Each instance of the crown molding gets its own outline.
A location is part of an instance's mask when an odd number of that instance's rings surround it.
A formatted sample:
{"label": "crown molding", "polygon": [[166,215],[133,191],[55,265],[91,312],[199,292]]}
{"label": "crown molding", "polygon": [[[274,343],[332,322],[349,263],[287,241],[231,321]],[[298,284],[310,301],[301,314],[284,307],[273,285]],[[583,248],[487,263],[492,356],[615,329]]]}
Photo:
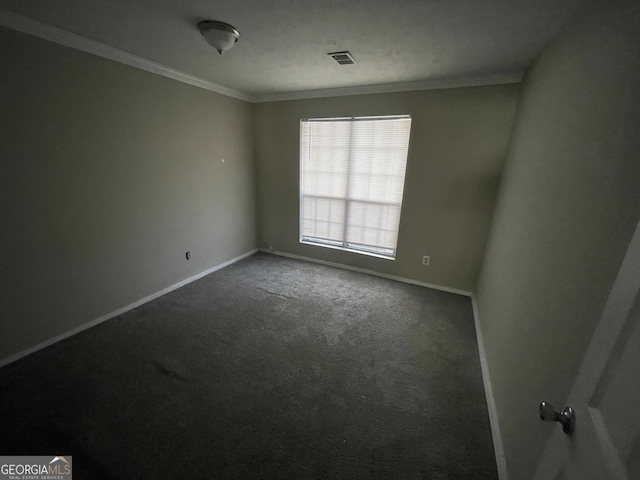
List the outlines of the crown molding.
{"label": "crown molding", "polygon": [[5,10],[0,9],[0,25],[10,29],[104,58],[149,72],[230,97],[246,101],[252,101],[252,96],[243,92],[194,76],[105,44],[84,37]]}
{"label": "crown molding", "polygon": [[122,50],[5,10],[0,9],[0,26],[4,27],[104,58],[200,88],[252,103],[258,103],[346,96],[417,91],[521,83],[524,72],[520,72],[480,75],[389,84],[335,88],[279,93],[255,94],[245,93],[175,69]]}
{"label": "crown molding", "polygon": [[441,79],[425,80],[421,81],[376,85],[347,87],[285,93],[265,94],[257,94],[252,96],[252,103],[259,103],[283,101],[359,95],[404,92],[483,86],[521,83],[524,71],[520,72],[480,75]]}

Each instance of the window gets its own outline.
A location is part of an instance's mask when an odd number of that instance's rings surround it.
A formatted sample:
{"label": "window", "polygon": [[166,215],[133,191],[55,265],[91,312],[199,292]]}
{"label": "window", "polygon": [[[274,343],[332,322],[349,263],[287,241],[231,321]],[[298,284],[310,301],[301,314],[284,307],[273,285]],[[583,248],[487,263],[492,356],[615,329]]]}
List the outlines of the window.
{"label": "window", "polygon": [[301,120],[301,162],[300,243],[330,247],[392,259],[396,257],[396,251],[411,123],[410,115],[387,117],[362,117]]}

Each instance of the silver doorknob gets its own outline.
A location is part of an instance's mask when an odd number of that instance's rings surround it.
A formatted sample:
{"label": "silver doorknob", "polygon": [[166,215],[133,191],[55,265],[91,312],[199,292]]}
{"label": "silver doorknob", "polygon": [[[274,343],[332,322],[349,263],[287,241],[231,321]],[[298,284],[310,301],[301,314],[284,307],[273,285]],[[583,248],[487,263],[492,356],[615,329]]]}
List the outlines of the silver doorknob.
{"label": "silver doorknob", "polygon": [[561,423],[564,433],[571,436],[574,433],[576,420],[574,410],[569,406],[565,406],[560,412],[556,411],[553,405],[547,402],[542,401],[539,406],[539,415],[542,420],[548,422],[557,422]]}

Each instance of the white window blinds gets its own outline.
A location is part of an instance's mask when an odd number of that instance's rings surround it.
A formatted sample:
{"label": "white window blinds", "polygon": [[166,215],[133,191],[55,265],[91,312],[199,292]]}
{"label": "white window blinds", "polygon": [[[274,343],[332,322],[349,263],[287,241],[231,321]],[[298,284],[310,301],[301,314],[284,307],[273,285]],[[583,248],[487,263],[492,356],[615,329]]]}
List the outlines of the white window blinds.
{"label": "white window blinds", "polygon": [[409,116],[365,117],[326,119],[302,119],[301,124],[301,167],[300,240],[302,242],[395,258],[406,167],[411,121]]}

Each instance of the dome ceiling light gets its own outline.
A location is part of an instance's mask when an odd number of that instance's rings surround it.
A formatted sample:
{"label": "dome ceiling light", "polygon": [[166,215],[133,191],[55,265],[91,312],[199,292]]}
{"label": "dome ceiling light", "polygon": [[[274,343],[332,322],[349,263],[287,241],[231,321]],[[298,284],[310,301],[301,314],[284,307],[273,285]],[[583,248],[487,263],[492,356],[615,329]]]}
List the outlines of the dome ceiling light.
{"label": "dome ceiling light", "polygon": [[234,46],[234,44],[238,41],[240,34],[237,29],[229,24],[220,21],[212,20],[206,20],[198,23],[198,27],[201,33],[209,44],[218,51],[220,55]]}

